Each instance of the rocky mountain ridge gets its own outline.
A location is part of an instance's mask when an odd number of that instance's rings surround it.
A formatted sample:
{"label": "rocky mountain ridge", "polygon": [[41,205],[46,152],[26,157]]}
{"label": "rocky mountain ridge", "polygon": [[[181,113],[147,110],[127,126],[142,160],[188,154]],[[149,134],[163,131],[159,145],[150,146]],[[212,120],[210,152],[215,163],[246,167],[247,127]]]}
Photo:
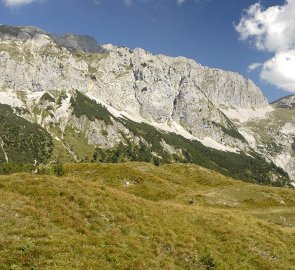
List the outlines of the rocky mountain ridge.
{"label": "rocky mountain ridge", "polygon": [[295,95],[290,95],[285,97],[284,97],[278,100],[273,102],[272,104],[277,107],[284,108],[288,108],[292,109],[293,108],[294,110],[295,106]]}
{"label": "rocky mountain ridge", "polygon": [[[0,103],[10,105],[16,114],[43,127],[52,137],[53,141],[65,150],[66,155],[79,162],[87,151],[86,159],[101,156],[95,149],[105,149],[100,151],[117,148],[120,143],[126,148],[129,143],[142,152],[149,148],[149,160],[156,159],[163,160],[167,152],[170,156],[169,161],[185,158],[188,153],[174,142],[166,143],[172,138],[164,140],[163,132],[180,135],[189,141],[195,141],[207,147],[234,154],[244,153],[249,156],[255,153],[267,159],[269,164],[278,160],[266,151],[258,151],[249,140],[249,130],[242,130],[241,123],[235,119],[235,112],[243,110],[249,119],[265,119],[266,115],[273,110],[260,90],[253,82],[236,73],[204,67],[194,61],[181,57],[173,58],[162,55],[154,55],[141,49],[131,50],[125,47],[99,46],[94,39],[86,36],[68,35],[56,36],[34,27],[13,27],[1,25],[0,30]],[[143,125],[151,126],[158,137],[157,145],[145,137],[149,133],[137,134],[136,129],[141,129]],[[285,167],[279,165],[292,176],[293,165]],[[275,176],[268,177],[276,180],[279,176],[274,172]],[[80,134],[77,139],[73,134]],[[132,131],[131,126],[137,126]],[[160,135],[156,130],[162,130]],[[121,152],[117,157],[123,157]],[[187,156],[188,161],[193,158]],[[127,119],[128,123],[122,120]]]}

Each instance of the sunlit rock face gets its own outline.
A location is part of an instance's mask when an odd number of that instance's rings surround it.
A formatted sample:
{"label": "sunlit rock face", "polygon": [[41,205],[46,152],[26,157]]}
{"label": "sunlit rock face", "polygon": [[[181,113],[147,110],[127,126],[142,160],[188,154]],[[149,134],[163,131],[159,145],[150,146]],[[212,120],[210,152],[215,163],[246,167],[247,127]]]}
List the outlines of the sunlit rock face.
{"label": "sunlit rock face", "polygon": [[[56,110],[53,117],[62,127],[71,122],[72,126],[85,132],[89,142],[102,144],[106,147],[114,146],[120,139],[120,126],[106,127],[99,123],[92,123],[69,116],[71,94],[75,89],[103,104],[111,111],[130,117],[139,122],[143,121],[157,127],[205,142],[214,141],[208,147],[220,148],[247,151],[254,148],[295,177],[294,168],[294,161],[291,144],[282,148],[286,152],[272,153],[259,135],[249,136],[253,131],[252,126],[248,124],[252,121],[263,121],[269,117],[272,109],[258,87],[251,81],[236,73],[205,67],[193,60],[181,57],[174,58],[162,55],[154,55],[142,49],[131,50],[125,47],[118,47],[111,45],[98,45],[93,37],[70,34],[54,35],[35,27],[15,27],[0,25],[0,102],[16,107],[24,107],[32,112],[36,104],[45,92],[64,92],[67,97]],[[289,97],[280,101],[272,108],[294,108],[294,97]],[[290,141],[293,133],[285,136],[272,133],[275,140]],[[48,117],[41,121],[37,116],[36,120],[45,126],[54,121]],[[109,135],[107,139],[100,136],[99,132],[103,127]],[[243,114],[244,122],[238,120]],[[282,158],[285,153],[288,158]]]}
{"label": "sunlit rock face", "polygon": [[181,125],[193,135],[201,138],[212,137],[219,142],[242,146],[242,142],[238,138],[233,138],[222,132],[222,128],[235,129],[227,118],[217,107],[226,106],[248,108],[253,108],[266,106],[267,102],[259,89],[250,81],[235,73],[204,67],[192,60],[180,57],[173,58],[162,55],[153,55],[141,49],[130,50],[126,48],[111,46],[99,46],[92,37],[67,34],[60,36],[49,34],[40,29],[32,27],[17,28],[19,27],[0,26],[0,32],[2,49],[0,55],[0,86],[16,91],[44,92],[51,90],[69,90],[76,89],[90,94],[118,110],[126,111],[136,117],[140,117],[150,122],[163,123],[175,121]]}

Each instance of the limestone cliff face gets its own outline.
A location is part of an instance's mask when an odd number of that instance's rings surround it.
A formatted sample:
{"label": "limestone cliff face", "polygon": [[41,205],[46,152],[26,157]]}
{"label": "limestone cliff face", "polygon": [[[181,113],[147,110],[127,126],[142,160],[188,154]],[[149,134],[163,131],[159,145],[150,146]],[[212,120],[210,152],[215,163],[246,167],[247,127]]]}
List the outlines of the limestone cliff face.
{"label": "limestone cliff face", "polygon": [[174,58],[161,55],[153,55],[141,49],[131,50],[127,48],[108,46],[107,48],[99,47],[94,39],[86,36],[67,35],[59,36],[52,35],[33,27],[18,28],[16,27],[0,26],[0,88],[14,91],[45,92],[51,90],[69,90],[76,89],[98,99],[116,109],[146,120],[151,123],[166,124],[173,122],[179,124],[192,135],[201,139],[210,137],[219,143],[223,143],[234,146],[245,147],[241,136],[230,136],[238,133],[227,117],[219,110],[218,106],[253,108],[267,106],[267,101],[258,88],[250,81],[235,73],[204,67],[192,60],[180,57]]}
{"label": "limestone cliff face", "polygon": [[[118,97],[123,91],[123,98],[128,99],[135,96],[136,107],[141,106],[144,99],[149,99],[151,105],[157,106],[158,98],[163,98],[160,105],[165,105],[164,115],[157,118],[161,120],[172,114],[174,100],[179,95],[185,84],[191,93],[197,93],[216,105],[225,105],[237,107],[259,107],[267,105],[267,101],[258,88],[250,81],[235,73],[204,67],[192,60],[181,58],[172,58],[161,55],[155,56],[141,49],[131,50],[127,48],[118,48],[113,46],[109,54],[102,56],[101,62],[99,56],[92,59],[87,59],[88,55],[83,55],[83,51],[87,53],[96,53],[100,50],[106,52],[104,48],[98,46],[92,37],[67,34],[60,36],[49,34],[42,30],[34,27],[27,27],[21,28],[6,26],[0,26],[0,32],[2,55],[1,59],[3,64],[8,64],[7,73],[12,71],[11,77],[15,78],[16,72],[23,73],[18,79],[25,81],[25,77],[34,74],[35,81],[43,86],[43,90],[62,87],[66,84],[86,89],[91,81],[85,75],[96,74],[101,84],[112,82],[108,88],[118,91]],[[81,54],[69,52],[71,48],[77,50],[81,50]],[[42,76],[46,71],[48,79],[44,80]],[[111,97],[111,93],[105,92],[106,98]],[[101,88],[99,83],[95,83],[93,87]],[[72,76],[75,76],[78,83],[72,81]],[[117,83],[123,84],[120,88],[116,87]],[[53,84],[52,79],[60,79]],[[150,96],[155,94],[154,99],[150,100]],[[144,107],[150,107],[145,101]],[[26,90],[37,90],[30,87]],[[33,67],[27,71],[28,66]],[[14,87],[19,88],[19,84]]]}
{"label": "limestone cliff face", "polygon": [[[108,77],[112,77],[112,82],[117,82],[124,83],[122,93],[128,87],[129,89],[128,94],[134,91],[139,102],[148,101],[150,105],[144,102],[146,108],[153,104],[155,108],[164,106],[165,110],[163,118],[158,120],[164,120],[172,114],[174,100],[178,98],[185,86],[188,92],[203,98],[215,105],[221,105],[248,108],[262,107],[267,105],[267,101],[259,89],[251,81],[244,79],[240,74],[215,69],[211,69],[202,66],[192,60],[184,58],[172,58],[161,55],[155,56],[141,49],[137,49],[133,52],[126,48],[114,48],[110,53],[109,57],[102,60],[99,67],[103,73],[109,76],[102,76],[102,83],[106,82],[109,85]],[[112,72],[116,76],[110,76]]]}

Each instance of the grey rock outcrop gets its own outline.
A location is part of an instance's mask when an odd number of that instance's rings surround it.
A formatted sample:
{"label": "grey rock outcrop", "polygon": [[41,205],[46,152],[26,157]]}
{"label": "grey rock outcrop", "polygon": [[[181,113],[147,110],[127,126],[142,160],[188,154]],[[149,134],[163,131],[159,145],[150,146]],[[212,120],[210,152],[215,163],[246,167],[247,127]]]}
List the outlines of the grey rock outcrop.
{"label": "grey rock outcrop", "polygon": [[295,95],[291,95],[287,96],[273,102],[272,105],[276,106],[274,107],[283,108],[294,108],[295,110]]}
{"label": "grey rock outcrop", "polygon": [[93,37],[85,35],[77,35],[71,34],[67,33],[69,34],[57,35],[50,35],[52,38],[58,45],[63,46],[67,48],[77,50],[81,50],[87,53],[106,53],[107,51],[102,47],[98,45],[96,40]]}
{"label": "grey rock outcrop", "polygon": [[0,25],[0,36],[1,38],[12,39],[21,39],[21,40],[33,38],[35,35],[40,34],[48,34],[48,33],[41,29],[36,27],[30,26],[21,27],[5,25]]}

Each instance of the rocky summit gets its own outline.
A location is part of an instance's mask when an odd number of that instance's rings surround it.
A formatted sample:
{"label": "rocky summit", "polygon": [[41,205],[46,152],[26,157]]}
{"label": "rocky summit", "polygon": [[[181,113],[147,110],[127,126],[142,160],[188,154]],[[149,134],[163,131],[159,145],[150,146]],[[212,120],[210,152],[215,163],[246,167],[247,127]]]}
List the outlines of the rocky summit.
{"label": "rocky summit", "polygon": [[162,55],[154,55],[142,49],[132,49],[110,45],[98,45],[93,37],[70,34],[54,35],[35,27],[14,27],[0,24],[0,161],[4,163],[15,162],[44,163],[56,160],[68,161],[105,162],[138,161],[152,162],[157,165],[162,163],[181,162],[195,163],[238,179],[276,185],[294,185],[295,177],[295,130],[294,126],[295,118],[294,97],[288,97],[272,104],[269,103],[260,90],[252,81],[236,73],[205,67],[192,60],[181,57],[174,58]]}

